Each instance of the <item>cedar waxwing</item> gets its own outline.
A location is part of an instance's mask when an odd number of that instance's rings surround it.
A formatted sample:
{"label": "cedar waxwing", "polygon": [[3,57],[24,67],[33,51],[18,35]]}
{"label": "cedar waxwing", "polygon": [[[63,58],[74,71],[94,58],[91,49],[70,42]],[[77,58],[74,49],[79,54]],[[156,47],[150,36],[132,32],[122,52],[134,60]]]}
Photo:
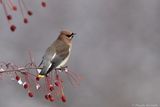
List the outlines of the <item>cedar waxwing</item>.
{"label": "cedar waxwing", "polygon": [[42,64],[42,69],[39,73],[38,77],[42,77],[47,76],[48,73],[52,71],[52,70],[56,68],[60,68],[64,66],[69,58],[72,45],[72,39],[75,34],[76,33],[71,32],[67,30],[64,30],[60,32],[60,34],[56,40],[52,43],[50,47],[48,47],[45,53],[39,66],[39,68]]}

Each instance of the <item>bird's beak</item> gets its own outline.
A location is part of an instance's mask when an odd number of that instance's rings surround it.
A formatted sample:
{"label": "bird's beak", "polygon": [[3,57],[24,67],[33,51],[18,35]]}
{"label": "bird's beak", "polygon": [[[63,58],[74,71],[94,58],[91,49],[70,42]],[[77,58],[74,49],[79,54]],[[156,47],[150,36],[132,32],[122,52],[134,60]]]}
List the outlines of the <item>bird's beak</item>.
{"label": "bird's beak", "polygon": [[76,33],[72,33],[71,35],[73,39],[74,35],[76,35]]}
{"label": "bird's beak", "polygon": [[73,36],[77,34],[75,33],[70,34]]}

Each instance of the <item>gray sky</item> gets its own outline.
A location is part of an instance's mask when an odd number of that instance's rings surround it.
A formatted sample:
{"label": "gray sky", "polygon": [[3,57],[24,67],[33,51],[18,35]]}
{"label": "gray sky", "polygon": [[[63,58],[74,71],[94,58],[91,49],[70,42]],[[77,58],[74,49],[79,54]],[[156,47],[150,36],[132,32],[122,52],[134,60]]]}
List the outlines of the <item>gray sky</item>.
{"label": "gray sky", "polygon": [[[34,16],[29,19],[30,23],[26,25],[19,23],[20,17],[14,20],[18,25],[18,30],[14,33],[10,32],[8,28],[7,23],[4,17],[0,17],[0,27],[4,30],[0,32],[0,48],[1,52],[0,56],[0,60],[13,62],[19,65],[25,64],[27,60],[27,50],[31,49],[37,63],[39,63],[45,50],[56,38],[59,33],[59,31],[65,28],[70,29],[79,35],[75,38],[74,37],[72,55],[67,65],[69,65],[72,71],[78,72],[80,74],[84,77],[79,87],[75,88],[71,86],[66,86],[65,92],[68,97],[68,101],[66,104],[52,103],[46,101],[39,97],[29,98],[21,87],[18,87],[14,82],[9,80],[7,77],[0,81],[0,107],[45,107],[52,107],[56,106],[63,107],[134,107],[134,104],[142,104],[155,105],[154,107],[160,106],[160,82],[159,84],[160,78],[160,35],[160,0],[84,0],[48,0],[48,6],[46,9],[42,9],[38,4],[39,2],[28,1],[27,5],[34,10]],[[1,8],[0,12],[2,12]]]}

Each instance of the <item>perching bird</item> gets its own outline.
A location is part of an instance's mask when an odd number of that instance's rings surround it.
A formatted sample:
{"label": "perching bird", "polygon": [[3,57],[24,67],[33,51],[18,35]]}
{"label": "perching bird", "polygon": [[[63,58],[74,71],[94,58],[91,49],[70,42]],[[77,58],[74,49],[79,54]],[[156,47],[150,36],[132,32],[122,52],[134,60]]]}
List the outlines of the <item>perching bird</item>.
{"label": "perching bird", "polygon": [[72,40],[75,34],[75,33],[72,32],[67,30],[64,30],[60,32],[60,34],[56,40],[52,43],[50,47],[48,47],[45,53],[39,66],[39,67],[42,66],[42,69],[39,74],[38,77],[42,77],[47,76],[47,74],[53,70],[53,69],[63,67],[66,63],[70,55],[70,53],[72,45]]}

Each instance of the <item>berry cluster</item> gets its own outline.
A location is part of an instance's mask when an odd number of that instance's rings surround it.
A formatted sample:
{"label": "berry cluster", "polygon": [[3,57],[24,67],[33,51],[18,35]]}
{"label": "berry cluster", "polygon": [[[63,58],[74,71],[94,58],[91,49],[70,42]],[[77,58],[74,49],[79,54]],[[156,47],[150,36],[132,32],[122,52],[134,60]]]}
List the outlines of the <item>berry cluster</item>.
{"label": "berry cluster", "polygon": [[44,98],[48,101],[52,102],[57,101],[66,102],[66,97],[64,93],[64,79],[62,78],[62,74],[66,74],[66,75],[73,86],[74,85],[78,85],[80,77],[76,73],[69,71],[67,66],[61,68],[55,69],[47,75],[45,77],[41,78],[38,76],[38,70],[42,69],[40,68],[39,68],[31,61],[32,62],[27,64],[23,67],[19,67],[13,64],[9,63],[1,62],[0,65],[0,74],[2,78],[2,74],[8,74],[10,75],[12,80],[14,80],[21,86],[26,90],[29,97],[34,97],[36,92],[40,92],[43,93]]}
{"label": "berry cluster", "polygon": [[[0,0],[0,4],[2,7],[4,11],[4,13],[6,17],[8,23],[10,27],[10,29],[13,33],[15,31],[17,27],[16,26],[13,22],[12,20],[16,17],[13,17],[13,14],[16,14],[14,13],[18,11],[20,12],[22,16],[22,20],[24,24],[27,24],[29,21],[28,17],[32,16],[33,14],[32,10],[28,8],[26,4],[25,5],[25,0]],[[46,2],[43,0],[39,1],[41,2],[41,6],[44,7],[46,7]]]}

